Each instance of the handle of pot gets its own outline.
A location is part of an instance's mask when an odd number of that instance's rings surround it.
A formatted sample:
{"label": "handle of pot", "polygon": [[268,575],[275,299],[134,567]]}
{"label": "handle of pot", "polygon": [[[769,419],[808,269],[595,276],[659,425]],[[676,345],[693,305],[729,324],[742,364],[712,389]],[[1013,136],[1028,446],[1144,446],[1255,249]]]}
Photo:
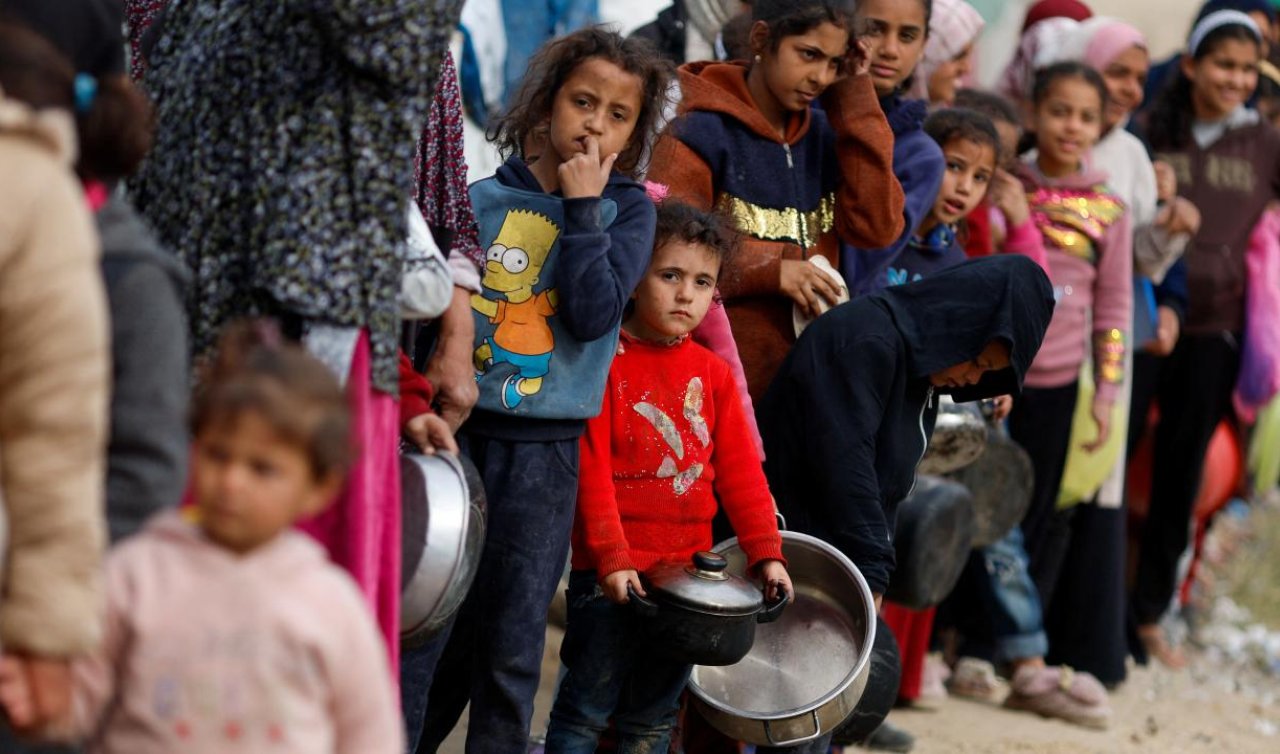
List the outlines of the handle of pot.
{"label": "handle of pot", "polygon": [[762,624],[770,623],[775,621],[779,618],[787,604],[792,601],[792,596],[789,592],[782,590],[780,596],[772,603],[765,606],[757,615],[757,623]]}
{"label": "handle of pot", "polygon": [[646,598],[639,595],[628,582],[627,588],[627,592],[630,604],[635,612],[644,617],[652,617],[658,614],[659,607],[656,603]]}
{"label": "handle of pot", "polygon": [[822,729],[817,710],[816,709],[809,712],[812,718],[814,732],[808,735],[796,738],[784,740],[779,740],[775,739],[770,725],[770,721],[764,721],[765,732],[771,746],[784,747],[807,742],[818,738],[822,733]]}

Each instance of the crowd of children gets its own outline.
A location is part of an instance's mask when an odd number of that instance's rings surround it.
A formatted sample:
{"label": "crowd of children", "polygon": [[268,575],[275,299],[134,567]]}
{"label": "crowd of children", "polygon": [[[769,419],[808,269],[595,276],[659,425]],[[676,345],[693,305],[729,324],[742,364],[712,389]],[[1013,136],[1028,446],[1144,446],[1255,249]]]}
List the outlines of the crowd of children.
{"label": "crowd of children", "polygon": [[[459,80],[449,48],[464,0],[357,0],[301,4],[182,0],[0,0],[0,173],[0,268],[0,747],[6,752],[286,751],[361,754],[436,752],[467,712],[466,752],[742,752],[684,701],[692,667],[656,651],[628,602],[646,597],[646,571],[712,548],[722,510],[767,601],[794,595],[778,524],[824,539],[855,562],[903,649],[901,702],[952,693],[1097,728],[1110,723],[1107,689],[1123,682],[1128,655],[1180,668],[1186,657],[1165,635],[1209,441],[1225,419],[1240,433],[1280,387],[1280,343],[1258,333],[1280,306],[1262,261],[1279,252],[1280,135],[1273,124],[1276,12],[1265,0],[1210,0],[1197,16],[1184,53],[1155,68],[1140,30],[1071,0],[1033,4],[997,94],[973,86],[984,17],[963,0],[753,0],[715,31],[680,1],[630,38],[591,22],[594,2],[561,2],[550,15],[503,2],[509,48],[503,109],[487,117],[502,166],[467,187]],[[942,397],[986,401],[1035,470],[1023,521],[970,556],[951,597],[921,612],[883,601],[895,574],[895,510],[911,496]],[[462,453],[478,471],[487,500],[487,531],[471,588],[455,615],[428,642],[400,647],[401,452]],[[546,742],[530,743],[549,609],[568,566],[567,623]],[[759,751],[825,752],[844,743],[907,752],[913,737],[886,721],[856,742],[832,738]],[[1126,481],[1151,474],[1147,519],[1130,534]],[[1147,433],[1155,437],[1150,469],[1126,464]]]}

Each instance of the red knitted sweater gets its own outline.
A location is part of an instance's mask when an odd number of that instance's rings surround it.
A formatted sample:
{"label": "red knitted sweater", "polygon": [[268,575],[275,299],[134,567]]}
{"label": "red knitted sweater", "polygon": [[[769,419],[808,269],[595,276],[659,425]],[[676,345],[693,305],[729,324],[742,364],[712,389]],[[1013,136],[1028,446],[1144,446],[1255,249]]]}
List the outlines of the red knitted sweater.
{"label": "red knitted sweater", "polygon": [[712,519],[721,500],[752,566],[765,559],[783,559],[773,504],[728,364],[689,338],[670,346],[633,339],[624,333],[609,374],[601,414],[588,422],[581,444],[578,505],[573,534],[573,569],[595,569],[601,577],[621,569],[645,570],[662,561],[688,562],[694,552],[712,547]]}

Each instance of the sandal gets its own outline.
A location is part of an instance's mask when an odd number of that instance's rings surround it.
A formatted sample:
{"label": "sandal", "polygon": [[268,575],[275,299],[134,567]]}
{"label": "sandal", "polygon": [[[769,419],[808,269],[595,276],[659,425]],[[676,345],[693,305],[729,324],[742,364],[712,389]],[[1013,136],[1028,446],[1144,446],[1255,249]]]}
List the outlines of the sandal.
{"label": "sandal", "polygon": [[1011,685],[1011,691],[1003,706],[1008,709],[1034,712],[1043,717],[1059,719],[1089,728],[1106,729],[1109,725],[1112,713],[1104,687],[1091,674],[1075,671],[1068,666],[1052,667],[1038,667],[1024,666],[1015,673]]}
{"label": "sandal", "polygon": [[1009,693],[1008,684],[997,676],[992,663],[975,658],[963,657],[958,660],[947,683],[948,692],[955,696],[992,704],[1000,704]]}

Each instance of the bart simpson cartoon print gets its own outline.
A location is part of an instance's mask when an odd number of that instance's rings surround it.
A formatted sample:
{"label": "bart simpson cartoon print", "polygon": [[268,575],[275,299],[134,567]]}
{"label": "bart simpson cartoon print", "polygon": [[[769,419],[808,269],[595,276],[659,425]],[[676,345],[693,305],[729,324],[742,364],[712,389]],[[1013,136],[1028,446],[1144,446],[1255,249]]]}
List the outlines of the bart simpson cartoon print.
{"label": "bart simpson cartoon print", "polygon": [[555,337],[547,321],[557,310],[557,292],[553,289],[534,292],[541,271],[561,232],[553,221],[539,213],[526,210],[512,210],[507,213],[500,231],[488,251],[481,285],[484,289],[505,297],[494,300],[478,294],[472,296],[472,308],[490,319],[496,330],[474,352],[473,359],[478,379],[496,364],[507,363],[517,370],[504,381],[501,391],[502,405],[513,410],[527,397],[537,394],[541,390],[544,377],[549,373]]}

